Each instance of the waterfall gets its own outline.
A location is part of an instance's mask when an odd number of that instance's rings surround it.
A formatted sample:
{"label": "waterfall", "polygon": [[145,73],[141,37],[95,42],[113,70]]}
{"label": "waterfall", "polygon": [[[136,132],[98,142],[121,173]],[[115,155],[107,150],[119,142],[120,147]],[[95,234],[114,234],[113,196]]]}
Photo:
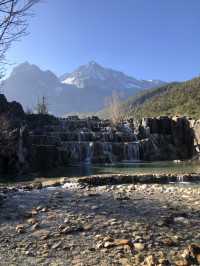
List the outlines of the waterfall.
{"label": "waterfall", "polygon": [[112,162],[113,160],[112,144],[113,143],[107,142],[105,142],[103,145],[104,156],[105,155],[106,155],[109,162]]}
{"label": "waterfall", "polygon": [[90,164],[92,159],[93,153],[93,142],[84,142],[80,144],[82,145],[81,149],[81,162],[88,164]]}
{"label": "waterfall", "polygon": [[84,140],[84,132],[82,131],[80,131],[78,135],[78,141],[80,142]]}
{"label": "waterfall", "polygon": [[26,127],[21,127],[23,128],[20,128],[19,136],[18,151],[18,157],[20,162],[23,163],[25,162],[24,153],[23,140],[23,136],[25,128]]}
{"label": "waterfall", "polygon": [[121,128],[113,128],[109,126],[105,123],[100,129],[100,130],[95,127],[91,129],[91,124],[89,128],[89,126],[84,123],[78,126],[71,132],[67,126],[62,134],[61,143],[59,149],[63,151],[63,157],[66,158],[65,161],[71,163],[83,163],[87,164],[94,163],[108,163],[124,161],[139,161],[141,157],[141,150],[140,143],[138,142],[133,130],[129,123],[124,124]]}
{"label": "waterfall", "polygon": [[67,151],[68,153],[69,151],[69,157],[71,162],[80,162],[81,156],[80,147],[80,143],[78,142],[66,142],[65,147],[65,148]]}
{"label": "waterfall", "polygon": [[155,149],[156,152],[158,149],[156,142],[156,139],[155,141],[154,137],[153,135],[151,139],[150,137],[150,140],[154,149]]}
{"label": "waterfall", "polygon": [[133,142],[129,143],[124,143],[124,159],[128,161],[139,161],[140,159],[140,143],[138,142]]}

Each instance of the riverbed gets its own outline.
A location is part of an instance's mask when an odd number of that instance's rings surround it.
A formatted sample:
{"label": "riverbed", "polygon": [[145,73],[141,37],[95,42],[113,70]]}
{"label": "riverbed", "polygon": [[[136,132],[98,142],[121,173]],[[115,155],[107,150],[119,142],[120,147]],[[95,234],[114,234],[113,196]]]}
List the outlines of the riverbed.
{"label": "riverbed", "polygon": [[20,190],[11,192],[1,207],[0,218],[0,265],[77,265],[91,266],[96,265],[152,265],[151,260],[158,263],[154,265],[199,265],[195,256],[196,263],[176,264],[183,259],[182,254],[189,248],[191,244],[200,245],[200,218],[199,214],[200,198],[200,188],[192,188],[180,187],[169,184],[165,185],[153,184],[130,184],[95,186],[91,187],[87,186],[76,185],[72,182],[61,187],[48,187],[41,189],[34,189],[30,191]]}
{"label": "riverbed", "polygon": [[[163,163],[122,164],[98,166],[79,166],[75,169],[76,175],[70,172],[68,168],[60,170],[60,177],[54,173],[24,182],[11,181],[7,187],[5,183],[1,186],[0,217],[0,265],[5,266],[17,265],[68,266],[147,266],[159,265],[161,266],[200,265],[200,205],[199,164],[184,163],[162,162]],[[189,178],[192,182],[183,182],[178,178],[179,182],[162,182],[166,179],[172,181],[175,177]],[[87,169],[91,170],[83,173],[81,169]]]}

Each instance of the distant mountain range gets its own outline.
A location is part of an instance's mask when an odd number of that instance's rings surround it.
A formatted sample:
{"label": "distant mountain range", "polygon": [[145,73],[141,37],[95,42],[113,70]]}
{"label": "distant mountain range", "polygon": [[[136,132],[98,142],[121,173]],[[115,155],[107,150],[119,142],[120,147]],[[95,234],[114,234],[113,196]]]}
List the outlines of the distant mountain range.
{"label": "distant mountain range", "polygon": [[159,80],[139,80],[132,77],[128,76],[121,72],[100,66],[100,65],[93,61],[81,66],[73,72],[65,74],[58,78],[52,71],[43,71],[37,66],[26,62],[21,64],[14,68],[10,76],[2,82],[2,87],[5,94],[9,100],[16,100],[20,102],[26,110],[28,108],[34,109],[38,100],[44,95],[47,99],[50,112],[57,115],[62,115],[73,112],[94,112],[103,108],[105,102],[105,98],[111,95],[114,90],[120,93],[125,99],[129,96],[133,95],[142,90],[161,86],[166,83]]}

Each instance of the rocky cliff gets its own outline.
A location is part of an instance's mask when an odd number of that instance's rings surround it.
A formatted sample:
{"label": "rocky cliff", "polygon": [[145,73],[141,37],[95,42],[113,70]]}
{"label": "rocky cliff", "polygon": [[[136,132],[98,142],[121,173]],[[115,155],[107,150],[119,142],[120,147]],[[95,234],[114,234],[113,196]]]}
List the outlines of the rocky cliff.
{"label": "rocky cliff", "polygon": [[28,131],[26,127],[26,117],[22,107],[19,103],[15,102],[9,103],[4,96],[5,95],[0,94],[0,174],[12,174],[24,172],[29,167],[28,162],[29,147],[28,140]]}
{"label": "rocky cliff", "polygon": [[193,146],[194,152],[193,150],[193,155],[196,159],[200,159],[200,120],[191,120],[190,122],[190,126],[192,129],[193,135],[194,137],[193,142]]}
{"label": "rocky cliff", "polygon": [[166,117],[159,117],[157,118],[144,118],[139,126],[139,137],[143,144],[142,143],[143,154],[142,159],[145,160],[182,160],[192,158],[194,153],[194,133],[191,127],[190,122],[186,117],[172,117],[174,118]]}

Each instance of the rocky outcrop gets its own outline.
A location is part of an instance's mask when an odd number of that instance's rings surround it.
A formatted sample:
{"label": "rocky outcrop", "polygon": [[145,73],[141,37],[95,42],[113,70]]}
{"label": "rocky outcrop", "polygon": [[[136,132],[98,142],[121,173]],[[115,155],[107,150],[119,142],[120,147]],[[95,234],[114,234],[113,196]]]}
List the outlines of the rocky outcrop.
{"label": "rocky outcrop", "polygon": [[[60,180],[60,184],[64,184],[64,188],[65,187],[69,186],[72,182],[74,184],[78,184],[84,186],[102,186],[109,185],[130,184],[168,184],[171,182],[199,182],[200,180],[200,175],[198,174],[163,174],[145,173],[143,174],[106,174],[85,176],[76,178],[73,178],[71,182],[68,177],[61,178]],[[55,186],[57,185],[58,181],[56,180]],[[45,187],[45,184],[41,186]]]}
{"label": "rocky outcrop", "polygon": [[0,95],[0,174],[14,174],[23,172],[28,166],[27,161],[28,163],[28,155],[29,151],[28,146],[28,133],[27,129],[25,125],[25,115],[23,109],[19,103],[15,102],[8,103],[4,95]]}
{"label": "rocky outcrop", "polygon": [[200,120],[194,121],[196,120],[191,120],[190,123],[190,125],[193,131],[194,137],[194,154],[195,158],[196,158],[200,159]]}
{"label": "rocky outcrop", "polygon": [[194,148],[194,133],[189,121],[186,117],[172,117],[174,118],[166,117],[160,117],[156,118],[144,118],[141,122],[138,127],[138,137],[141,141],[142,145],[142,158],[145,160],[165,160],[188,159],[193,156]]}

